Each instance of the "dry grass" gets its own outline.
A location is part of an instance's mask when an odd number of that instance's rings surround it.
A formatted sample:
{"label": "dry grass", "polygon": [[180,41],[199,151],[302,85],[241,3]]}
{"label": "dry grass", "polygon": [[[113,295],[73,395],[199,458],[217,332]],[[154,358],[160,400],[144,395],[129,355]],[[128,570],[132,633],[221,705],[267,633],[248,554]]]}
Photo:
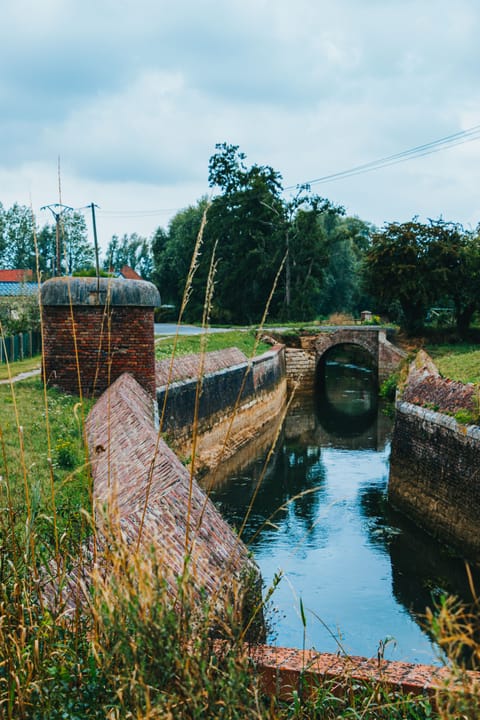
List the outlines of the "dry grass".
{"label": "dry grass", "polygon": [[[360,687],[346,680],[346,690],[340,698],[335,685],[322,682],[309,700],[296,693],[291,703],[282,704],[274,697],[263,697],[258,678],[245,653],[243,626],[236,600],[217,612],[214,598],[205,597],[199,604],[190,579],[188,551],[193,538],[186,538],[184,573],[176,579],[176,594],[167,592],[164,568],[170,548],[128,546],[112,517],[106,518],[99,562],[92,567],[87,533],[94,524],[84,427],[88,406],[83,398],[72,400],[44,390],[35,380],[6,387],[0,400],[9,411],[0,416],[1,457],[0,466],[2,497],[0,571],[0,716],[14,720],[97,718],[115,719],[196,718],[266,718],[434,718],[429,701],[396,695],[378,685]],[[72,509],[62,506],[63,498],[73,496],[74,478],[83,477],[78,525],[68,522]],[[187,303],[201,245],[200,234],[182,306]],[[214,644],[213,627],[223,636],[222,652]],[[211,299],[207,288],[205,324]],[[77,443],[74,453],[69,445],[74,435]],[[449,693],[442,708],[451,707]],[[452,610],[452,621],[463,622]],[[478,709],[477,697],[468,707]],[[448,627],[442,619],[438,628]],[[448,625],[450,637],[456,630]]]}

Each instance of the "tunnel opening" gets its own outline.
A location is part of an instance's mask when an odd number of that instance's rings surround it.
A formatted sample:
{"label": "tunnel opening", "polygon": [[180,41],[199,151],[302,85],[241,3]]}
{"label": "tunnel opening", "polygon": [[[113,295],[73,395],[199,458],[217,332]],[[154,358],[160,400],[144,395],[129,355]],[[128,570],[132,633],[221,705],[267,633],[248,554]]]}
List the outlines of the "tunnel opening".
{"label": "tunnel opening", "polygon": [[317,363],[315,383],[316,414],[324,428],[333,434],[339,433],[353,437],[364,433],[376,420],[378,405],[378,378],[376,362],[369,351],[358,345],[345,343],[332,347],[324,353]]}

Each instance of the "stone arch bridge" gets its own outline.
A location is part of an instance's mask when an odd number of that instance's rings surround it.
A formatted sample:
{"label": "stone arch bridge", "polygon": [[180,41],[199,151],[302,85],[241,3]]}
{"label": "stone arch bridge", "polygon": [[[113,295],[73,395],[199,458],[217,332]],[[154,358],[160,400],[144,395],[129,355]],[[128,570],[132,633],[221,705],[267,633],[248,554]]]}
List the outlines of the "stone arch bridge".
{"label": "stone arch bridge", "polygon": [[316,372],[319,363],[327,351],[336,346],[348,344],[363,348],[370,356],[377,371],[378,379],[380,383],[396,370],[402,360],[406,357],[406,353],[387,339],[387,328],[380,326],[350,325],[352,326],[321,326],[312,331],[303,331],[295,335],[283,335],[281,339],[286,346],[286,368],[289,389],[298,384],[298,390],[308,392],[314,388]]}

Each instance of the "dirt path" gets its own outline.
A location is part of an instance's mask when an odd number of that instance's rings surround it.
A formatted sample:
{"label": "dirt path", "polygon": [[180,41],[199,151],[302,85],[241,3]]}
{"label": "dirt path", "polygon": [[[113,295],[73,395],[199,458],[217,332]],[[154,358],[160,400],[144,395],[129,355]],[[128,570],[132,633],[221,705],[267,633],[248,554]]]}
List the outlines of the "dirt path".
{"label": "dirt path", "polygon": [[20,373],[14,376],[10,379],[8,378],[0,381],[0,385],[7,384],[11,382],[17,382],[33,376],[40,375],[41,371],[40,367],[35,369],[27,372]]}

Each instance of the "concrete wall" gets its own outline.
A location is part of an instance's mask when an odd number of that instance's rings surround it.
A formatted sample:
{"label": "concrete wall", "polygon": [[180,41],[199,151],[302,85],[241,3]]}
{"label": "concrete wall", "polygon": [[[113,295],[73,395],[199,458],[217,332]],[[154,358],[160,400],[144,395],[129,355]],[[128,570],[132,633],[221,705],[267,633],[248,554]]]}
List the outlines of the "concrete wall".
{"label": "concrete wall", "polygon": [[443,541],[455,547],[467,557],[480,563],[480,427],[459,425],[454,418],[407,402],[398,402],[396,410],[396,417],[392,441],[388,497],[392,504],[411,518],[419,525]]}
{"label": "concrete wall", "polygon": [[[253,437],[281,411],[286,401],[286,388],[284,348],[278,346],[253,360],[250,365],[247,361],[212,373],[208,373],[203,377],[198,405],[196,464],[197,469],[206,469],[229,457]],[[197,379],[188,379],[157,388],[157,400],[163,431],[167,433],[177,453],[187,459],[191,453],[197,391]]]}

